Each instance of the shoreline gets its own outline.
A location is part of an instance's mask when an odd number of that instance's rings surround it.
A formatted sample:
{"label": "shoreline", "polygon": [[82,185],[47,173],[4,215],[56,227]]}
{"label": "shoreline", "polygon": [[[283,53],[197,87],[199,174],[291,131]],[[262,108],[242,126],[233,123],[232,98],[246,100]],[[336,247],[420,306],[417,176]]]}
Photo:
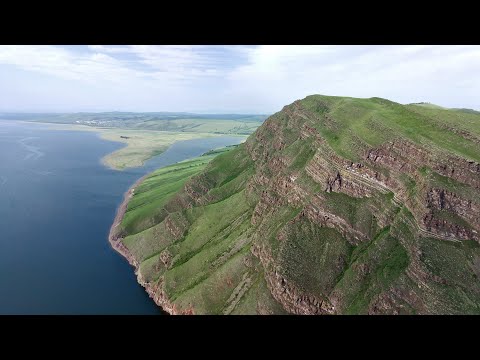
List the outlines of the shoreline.
{"label": "shoreline", "polygon": [[96,134],[102,140],[125,145],[105,155],[100,160],[103,165],[115,171],[122,171],[127,169],[136,168],[144,166],[146,162],[164,152],[176,142],[225,136],[231,136],[226,134],[203,133],[171,131],[139,129],[127,129],[112,127],[97,127],[78,124],[66,124],[42,122],[33,121],[11,120],[23,124],[35,124],[38,126],[44,126],[52,130],[88,132]]}
{"label": "shoreline", "polygon": [[129,264],[134,268],[134,272],[137,277],[137,281],[145,290],[149,296],[161,310],[167,314],[173,315],[178,314],[174,305],[169,302],[164,293],[162,287],[163,281],[160,281],[160,286],[155,287],[143,280],[139,271],[139,264],[138,262],[129,251],[126,246],[122,243],[123,237],[118,233],[117,228],[121,223],[126,212],[128,204],[134,193],[134,189],[142,183],[150,174],[149,172],[137,180],[125,193],[121,204],[117,209],[115,217],[109,232],[108,240],[112,248],[128,261]]}

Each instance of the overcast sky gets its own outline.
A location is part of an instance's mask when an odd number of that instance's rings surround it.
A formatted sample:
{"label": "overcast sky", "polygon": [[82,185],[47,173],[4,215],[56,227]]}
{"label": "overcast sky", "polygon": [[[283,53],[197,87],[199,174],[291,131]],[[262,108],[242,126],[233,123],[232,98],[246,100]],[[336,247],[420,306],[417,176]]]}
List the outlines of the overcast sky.
{"label": "overcast sky", "polygon": [[101,46],[0,46],[0,111],[38,112],[111,111],[169,111],[249,113],[269,114],[279,110],[285,105],[311,94],[318,94],[361,97],[380,97],[403,103],[426,101],[448,107],[463,107],[480,109],[480,46]]}

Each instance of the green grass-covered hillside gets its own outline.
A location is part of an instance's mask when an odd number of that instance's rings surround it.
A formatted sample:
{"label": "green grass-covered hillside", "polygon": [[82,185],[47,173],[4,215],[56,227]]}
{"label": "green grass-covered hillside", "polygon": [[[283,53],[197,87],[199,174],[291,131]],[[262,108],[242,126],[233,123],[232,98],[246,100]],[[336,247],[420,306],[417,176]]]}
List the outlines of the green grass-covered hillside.
{"label": "green grass-covered hillside", "polygon": [[138,276],[156,302],[173,314],[480,314],[480,115],[474,112],[417,104],[403,105],[381,98],[363,99],[312,95],[287,106],[269,118],[242,145],[158,170],[136,188],[120,228],[121,240],[138,264]]}

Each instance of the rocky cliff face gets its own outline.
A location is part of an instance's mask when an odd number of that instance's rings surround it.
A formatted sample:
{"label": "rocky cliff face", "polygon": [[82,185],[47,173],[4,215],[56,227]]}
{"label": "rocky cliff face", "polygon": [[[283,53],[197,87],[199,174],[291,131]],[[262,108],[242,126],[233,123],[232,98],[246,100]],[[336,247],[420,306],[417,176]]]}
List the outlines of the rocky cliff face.
{"label": "rocky cliff face", "polygon": [[[442,113],[454,110],[438,110],[435,116],[423,113],[421,108],[406,107],[383,99],[363,99],[311,96],[285,107],[271,117],[241,146],[216,158],[200,173],[188,181],[181,191],[171,197],[153,226],[126,237],[132,248],[135,241],[145,241],[146,234],[157,227],[169,233],[168,239],[140,260],[139,276],[149,285],[151,296],[173,313],[208,313],[377,314],[480,313],[480,283],[479,278],[480,250],[480,149],[474,140],[480,134],[480,115],[464,114],[478,120],[460,124],[445,123]],[[154,244],[160,239],[148,236],[148,242]]]}

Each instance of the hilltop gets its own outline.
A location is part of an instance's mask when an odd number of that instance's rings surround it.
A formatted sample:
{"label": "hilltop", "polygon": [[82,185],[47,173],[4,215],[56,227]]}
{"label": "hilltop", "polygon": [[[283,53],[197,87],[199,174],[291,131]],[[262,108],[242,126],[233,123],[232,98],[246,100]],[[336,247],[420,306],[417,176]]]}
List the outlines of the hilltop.
{"label": "hilltop", "polygon": [[121,249],[137,270],[138,279],[158,305],[173,314],[480,314],[480,115],[472,112],[411,104],[403,105],[381,98],[366,99],[313,95],[294,102],[268,118],[243,144],[225,151],[207,161],[198,160],[201,166],[164,170],[176,181],[163,181],[165,173],[153,174],[135,188],[123,219],[111,234],[112,245]]}

